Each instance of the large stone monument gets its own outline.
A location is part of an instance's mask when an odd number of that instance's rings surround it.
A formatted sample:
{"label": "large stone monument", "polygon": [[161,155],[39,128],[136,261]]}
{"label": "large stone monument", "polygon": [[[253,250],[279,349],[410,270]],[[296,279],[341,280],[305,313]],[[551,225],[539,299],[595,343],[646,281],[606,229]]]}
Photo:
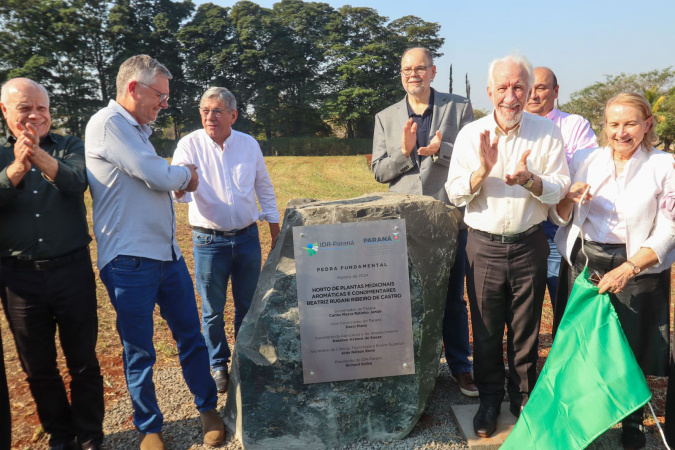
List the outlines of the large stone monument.
{"label": "large stone monument", "polygon": [[[287,207],[283,227],[276,246],[265,263],[252,305],[239,331],[234,352],[225,416],[226,423],[247,449],[267,448],[331,448],[350,444],[360,440],[390,440],[403,438],[410,432],[423,412],[437,375],[441,346],[441,333],[449,273],[454,260],[460,212],[429,197],[388,193],[375,193],[353,199],[334,201],[292,200]],[[344,381],[304,384],[299,321],[299,313],[292,227],[299,226],[375,221],[402,218],[406,223],[415,374]]]}

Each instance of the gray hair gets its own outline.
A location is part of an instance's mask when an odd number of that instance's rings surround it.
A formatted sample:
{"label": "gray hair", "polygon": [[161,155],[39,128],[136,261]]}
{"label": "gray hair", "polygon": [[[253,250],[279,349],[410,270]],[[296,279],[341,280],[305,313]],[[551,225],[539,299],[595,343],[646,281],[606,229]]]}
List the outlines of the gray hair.
{"label": "gray hair", "polygon": [[130,82],[135,81],[147,84],[151,84],[155,82],[158,75],[164,76],[168,79],[172,79],[173,77],[169,70],[163,65],[148,55],[137,55],[129,58],[123,62],[119,69],[116,80],[117,94],[117,98],[124,98],[127,94],[127,88]]}
{"label": "gray hair", "polygon": [[200,106],[205,100],[212,99],[218,99],[224,103],[228,111],[234,111],[237,109],[237,105],[235,96],[227,88],[221,87],[211,87],[205,91],[200,100]]}
{"label": "gray hair", "polygon": [[49,103],[49,94],[46,88],[42,85],[28,78],[20,77],[11,79],[2,84],[2,86],[0,89],[0,103],[6,104],[9,100],[9,92],[13,85],[17,82],[28,84],[40,90],[44,93]]}
{"label": "gray hair", "polygon": [[488,86],[492,86],[494,83],[494,72],[497,65],[504,63],[510,62],[520,66],[526,70],[528,76],[527,80],[528,86],[528,90],[534,85],[535,79],[533,71],[533,67],[529,60],[524,55],[513,53],[504,57],[493,60],[490,64],[488,70]]}
{"label": "gray hair", "polygon": [[423,52],[426,63],[430,66],[433,66],[434,64],[433,60],[433,56],[430,50],[424,47],[408,47],[404,52],[401,58],[401,60],[403,60],[408,52],[412,51],[413,50],[420,50]]}

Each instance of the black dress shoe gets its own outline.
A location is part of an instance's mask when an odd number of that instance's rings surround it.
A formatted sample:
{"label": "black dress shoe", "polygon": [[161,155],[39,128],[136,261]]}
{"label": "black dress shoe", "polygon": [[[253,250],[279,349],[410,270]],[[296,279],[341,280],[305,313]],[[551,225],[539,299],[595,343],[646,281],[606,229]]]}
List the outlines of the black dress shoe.
{"label": "black dress shoe", "polygon": [[644,448],[646,445],[646,436],[644,431],[644,427],[641,415],[643,410],[640,410],[640,416],[638,420],[633,414],[622,421],[622,435],[621,440],[623,448],[627,450],[636,450]]}
{"label": "black dress shoe", "polygon": [[473,420],[475,434],[479,437],[486,438],[490,437],[496,431],[497,425],[497,419],[500,413],[500,405],[495,406],[481,403],[479,407],[478,411]]}
{"label": "black dress shoe", "polygon": [[229,384],[229,376],[227,370],[218,370],[213,372],[213,377],[217,387],[218,393],[223,393],[227,392]]}
{"label": "black dress shoe", "polygon": [[81,449],[84,450],[100,450],[103,448],[102,447],[101,443],[88,442],[83,444],[82,443]]}
{"label": "black dress shoe", "polygon": [[71,441],[63,442],[52,444],[50,442],[49,450],[78,450],[81,448],[80,447],[75,440]]}

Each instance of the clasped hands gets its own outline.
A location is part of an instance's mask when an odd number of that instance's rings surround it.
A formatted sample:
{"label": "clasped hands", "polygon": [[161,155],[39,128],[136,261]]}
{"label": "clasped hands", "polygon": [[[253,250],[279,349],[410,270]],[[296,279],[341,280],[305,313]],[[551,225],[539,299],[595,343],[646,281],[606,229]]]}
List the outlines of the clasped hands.
{"label": "clasped hands", "polygon": [[[404,156],[409,157],[415,147],[417,140],[417,125],[412,118],[410,117],[404,126],[402,137],[402,143],[401,150]],[[430,142],[428,146],[417,148],[417,154],[421,156],[431,156],[439,152],[442,139],[442,134],[440,131],[436,131],[436,133]]]}
{"label": "clasped hands", "polygon": [[178,199],[182,198],[186,192],[193,192],[197,190],[199,182],[198,167],[194,164],[185,164],[184,166],[190,170],[191,174],[191,178],[186,188],[178,191],[174,191],[174,196]]}
{"label": "clasped hands", "polygon": [[39,147],[40,136],[38,136],[36,127],[30,123],[24,124],[17,122],[16,127],[20,132],[14,145],[14,160],[7,169],[7,175],[13,185],[17,186],[21,180],[31,169],[33,165],[40,169],[45,176],[50,180],[54,180],[58,171],[59,166],[57,161],[46,152]]}
{"label": "clasped hands", "polygon": [[36,128],[31,124],[23,124],[17,121],[16,128],[22,132],[16,139],[14,146],[14,153],[15,159],[13,163],[16,172],[23,174],[27,173],[31,169],[33,160],[36,156],[39,149],[39,139]]}

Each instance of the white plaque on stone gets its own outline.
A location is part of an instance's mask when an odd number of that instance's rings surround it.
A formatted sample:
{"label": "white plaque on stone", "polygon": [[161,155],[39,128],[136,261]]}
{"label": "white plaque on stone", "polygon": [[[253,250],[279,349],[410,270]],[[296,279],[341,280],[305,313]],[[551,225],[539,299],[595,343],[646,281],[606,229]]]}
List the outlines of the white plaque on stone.
{"label": "white plaque on stone", "polygon": [[414,361],[408,259],[405,221],[401,219],[351,223],[294,227],[293,231],[304,384],[311,383],[415,374]]}

